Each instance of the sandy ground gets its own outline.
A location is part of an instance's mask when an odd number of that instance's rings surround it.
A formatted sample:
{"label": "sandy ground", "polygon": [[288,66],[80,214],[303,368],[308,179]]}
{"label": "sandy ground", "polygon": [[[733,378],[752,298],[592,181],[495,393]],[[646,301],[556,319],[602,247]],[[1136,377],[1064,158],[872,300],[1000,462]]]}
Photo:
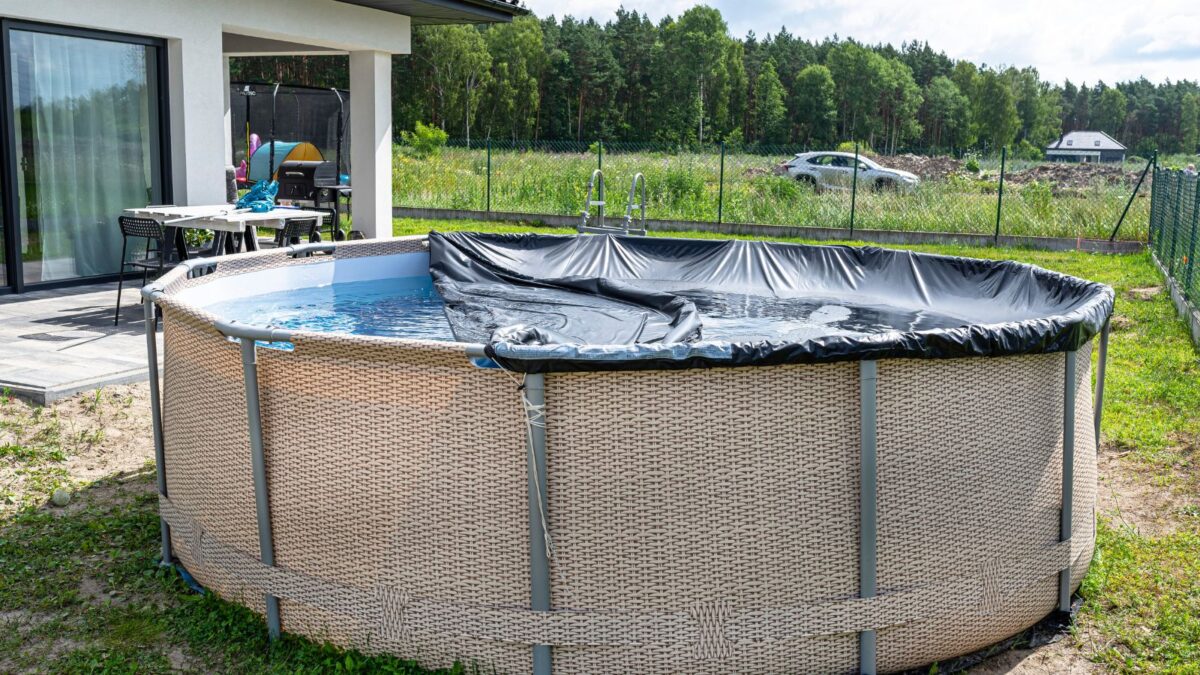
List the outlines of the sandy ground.
{"label": "sandy ground", "polygon": [[[54,465],[74,484],[80,486],[106,476],[144,474],[153,457],[147,385],[109,386],[97,393],[73,397],[40,410],[20,401],[0,396],[0,447],[19,445],[38,447],[47,452],[57,447],[67,459]],[[1123,452],[1105,446],[1099,456],[1100,475],[1099,510],[1114,520],[1152,536],[1168,533],[1177,525],[1180,512],[1191,505],[1186,488],[1162,487],[1162,483]],[[1062,636],[1050,643],[1033,649],[1015,649],[999,654],[967,671],[977,675],[995,675],[1000,673],[1045,674],[1102,672],[1078,646],[1087,644],[1086,637]],[[45,487],[18,462],[0,461],[0,486],[6,497],[0,504],[0,513],[34,502],[36,489]],[[80,589],[85,597],[106,598],[96,587]],[[58,510],[64,513],[72,512],[75,503]],[[1185,483],[1197,478],[1182,478]]]}

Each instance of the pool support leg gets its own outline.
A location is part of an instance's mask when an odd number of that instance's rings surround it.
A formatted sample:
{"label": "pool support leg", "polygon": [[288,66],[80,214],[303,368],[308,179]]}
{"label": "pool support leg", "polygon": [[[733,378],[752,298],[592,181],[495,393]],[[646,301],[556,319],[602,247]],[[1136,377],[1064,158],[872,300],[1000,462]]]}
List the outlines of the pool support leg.
{"label": "pool support leg", "polygon": [[[861,598],[870,598],[876,595],[877,526],[877,361],[860,361],[860,435],[861,439],[860,456],[860,508],[859,581]],[[859,633],[859,672],[863,675],[876,675],[876,634],[874,630],[865,630]]]}
{"label": "pool support leg", "polygon": [[1100,443],[1101,427],[1103,409],[1105,380],[1107,356],[1111,320],[1106,320],[1099,336],[1098,359],[1094,408],[1095,441],[1098,449]]}
{"label": "pool support leg", "polygon": [[[530,606],[533,611],[550,612],[550,578],[545,516],[548,508],[546,493],[546,453],[544,408],[545,404],[545,391],[544,374],[526,374],[524,382],[524,392],[528,429],[528,488],[530,544],[529,548],[531,581]],[[551,671],[551,649],[549,645],[532,645],[532,671],[534,675],[549,675]]]}
{"label": "pool support leg", "polygon": [[[155,453],[157,488],[160,497],[167,498],[167,488],[165,472],[165,457],[160,399],[156,333],[155,304],[149,296],[143,298],[145,328],[147,345],[149,389],[152,418],[152,430]],[[171,548],[170,527],[166,520],[160,516],[161,546],[161,566],[172,566],[173,557]]]}
{"label": "pool support leg", "polygon": [[[274,567],[273,538],[271,524],[265,463],[256,358],[256,340],[242,335],[240,339],[244,377],[251,452],[251,457],[261,562],[265,565]],[[281,628],[278,598],[267,592],[265,596],[266,618],[270,640],[275,640],[280,636]]]}
{"label": "pool support leg", "polygon": [[[1077,351],[1067,351],[1066,356],[1064,387],[1063,438],[1062,473],[1060,522],[1060,542],[1070,542],[1072,533],[1075,425]],[[1071,577],[1070,568],[1073,561],[1069,555],[1066,567],[1059,572],[1058,611],[1069,614],[1071,610]]]}

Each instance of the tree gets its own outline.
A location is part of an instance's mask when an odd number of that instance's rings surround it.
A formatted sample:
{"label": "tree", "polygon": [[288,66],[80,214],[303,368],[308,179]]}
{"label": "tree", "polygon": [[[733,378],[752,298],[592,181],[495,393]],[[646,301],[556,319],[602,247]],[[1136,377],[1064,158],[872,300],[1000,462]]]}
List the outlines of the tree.
{"label": "tree", "polygon": [[1017,139],[1025,141],[1039,150],[1061,135],[1062,129],[1060,96],[1049,84],[1042,81],[1035,68],[1030,67],[1022,69],[1009,68],[1003,73],[1013,93],[1020,121]]}
{"label": "tree", "polygon": [[486,112],[486,133],[489,138],[495,133],[509,136],[513,139],[531,137],[536,124],[539,105],[539,81],[544,71],[547,59],[541,26],[533,17],[518,17],[510,23],[493,26],[483,34],[488,50],[492,57],[492,70],[483,108]]}
{"label": "tree", "polygon": [[727,25],[718,10],[702,5],[689,8],[677,20],[665,19],[660,28],[662,48],[657,51],[656,68],[660,86],[657,106],[660,122],[659,132],[668,139],[679,140],[695,139],[701,142],[731,132],[736,126],[736,117],[730,109],[731,100],[744,100],[745,85],[744,56],[740,46],[729,37]]}
{"label": "tree", "polygon": [[766,143],[780,143],[786,140],[787,132],[787,109],[785,103],[785,91],[779,79],[773,60],[767,59],[757,79],[754,90],[754,120],[755,140]]}
{"label": "tree", "polygon": [[562,22],[560,33],[560,47],[567,59],[560,64],[565,68],[564,75],[569,93],[565,101],[569,131],[578,141],[590,137],[610,135],[616,126],[616,114],[613,94],[620,89],[622,80],[620,69],[604,36],[601,26],[592,19],[582,23],[569,17]]}
{"label": "tree", "polygon": [[1007,83],[994,70],[985,70],[979,75],[978,96],[981,103],[976,106],[974,111],[975,117],[974,121],[978,138],[995,151],[1012,143],[1020,127],[1020,121],[1013,94]]}
{"label": "tree", "polygon": [[925,89],[924,100],[920,113],[920,117],[928,135],[928,139],[932,147],[942,149],[950,149],[968,144],[970,120],[970,103],[954,82],[946,76],[939,76],[932,79]]}
{"label": "tree", "polygon": [[1126,96],[1119,90],[1115,88],[1105,88],[1100,95],[1099,101],[1094,114],[1095,125],[1101,130],[1113,136],[1119,135],[1125,122],[1128,108],[1128,102]]}
{"label": "tree", "polygon": [[797,76],[791,99],[796,121],[796,140],[808,146],[833,143],[836,130],[837,114],[836,86],[829,69],[823,65],[811,65],[804,68]]}
{"label": "tree", "polygon": [[1080,86],[1074,101],[1072,112],[1073,129],[1078,130],[1085,130],[1091,128],[1091,114],[1090,105],[1091,93],[1086,84]]}
{"label": "tree", "polygon": [[827,55],[826,64],[834,78],[842,137],[856,139],[874,134],[879,126],[878,103],[887,83],[887,63],[883,57],[851,41],[847,41],[832,48]]}
{"label": "tree", "polygon": [[1196,93],[1188,93],[1181,98],[1180,113],[1179,134],[1181,151],[1190,154],[1195,153],[1200,142],[1200,96]]}
{"label": "tree", "polygon": [[615,92],[614,101],[618,118],[616,135],[624,140],[640,140],[650,138],[654,135],[653,118],[645,113],[650,107],[655,85],[655,72],[653,66],[654,51],[659,32],[646,15],[620,7],[616,13],[616,20],[605,25],[605,32],[622,77],[621,87]]}
{"label": "tree", "polygon": [[427,66],[430,75],[429,82],[435,98],[432,119],[435,124],[443,129],[456,123],[469,142],[471,129],[480,101],[482,88],[489,83],[492,59],[481,33],[473,27],[458,25],[428,26],[422,33],[422,43],[419,50],[414,47],[414,55]]}
{"label": "tree", "polygon": [[919,135],[921,130],[917,114],[922,102],[921,90],[913,79],[911,68],[897,59],[887,59],[884,68],[884,85],[879,105],[879,118],[883,125],[882,131],[884,144],[890,154],[894,154],[899,144]]}

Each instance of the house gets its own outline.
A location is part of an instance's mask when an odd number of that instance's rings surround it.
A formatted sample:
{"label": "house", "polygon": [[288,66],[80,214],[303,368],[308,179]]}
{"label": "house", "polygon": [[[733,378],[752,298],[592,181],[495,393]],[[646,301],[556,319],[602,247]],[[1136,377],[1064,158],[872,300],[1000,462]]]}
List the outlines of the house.
{"label": "house", "polygon": [[1069,162],[1121,162],[1125,160],[1126,147],[1102,131],[1071,131],[1047,146],[1045,156],[1048,161]]}
{"label": "house", "polygon": [[231,109],[228,60],[231,56],[349,54],[349,85],[354,98],[349,121],[354,182],[354,227],[371,237],[391,236],[391,56],[410,52],[411,26],[424,23],[481,23],[506,21],[525,11],[509,0],[0,0],[0,213],[4,224],[0,232],[0,294],[109,279],[118,271],[121,242],[115,219],[124,208],[155,203],[208,204],[225,202],[225,167],[231,165]]}

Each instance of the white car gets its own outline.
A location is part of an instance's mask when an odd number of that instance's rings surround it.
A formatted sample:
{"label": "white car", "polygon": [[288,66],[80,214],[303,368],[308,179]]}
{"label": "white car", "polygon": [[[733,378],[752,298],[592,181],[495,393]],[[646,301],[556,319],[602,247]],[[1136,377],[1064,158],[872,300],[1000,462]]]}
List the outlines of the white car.
{"label": "white car", "polygon": [[[811,184],[818,190],[849,190],[854,180],[854,170],[855,154],[845,152],[809,152],[799,154],[784,164],[787,174],[797,180]],[[860,154],[858,161],[857,186],[883,190],[910,190],[920,183],[919,178],[911,173],[884,167]]]}

